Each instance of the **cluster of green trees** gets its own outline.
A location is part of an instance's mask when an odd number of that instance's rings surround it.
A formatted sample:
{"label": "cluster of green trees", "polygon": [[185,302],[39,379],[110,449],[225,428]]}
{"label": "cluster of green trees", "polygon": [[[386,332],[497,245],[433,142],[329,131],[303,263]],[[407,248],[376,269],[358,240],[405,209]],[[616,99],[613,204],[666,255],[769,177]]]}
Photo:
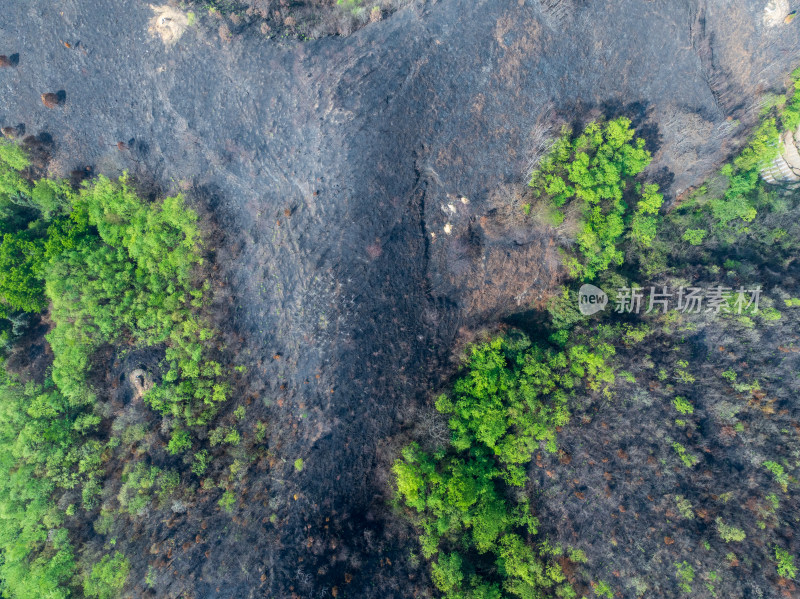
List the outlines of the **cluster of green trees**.
{"label": "cluster of green trees", "polygon": [[[774,245],[788,252],[797,251],[796,235],[791,233],[791,223],[780,222],[787,209],[785,200],[760,182],[760,173],[782,151],[781,132],[800,127],[800,68],[791,74],[788,92],[766,105],[760,122],[745,148],[706,184],[662,218],[660,214],[663,199],[656,185],[635,183],[634,179],[652,161],[642,139],[636,137],[629,120],[623,117],[603,123],[591,123],[577,136],[568,128],[564,128],[550,151],[540,162],[529,183],[535,197],[544,199],[552,211],[552,222],[559,226],[567,216],[577,218],[576,251],[563,260],[574,278],[587,280],[608,279],[623,260],[645,277],[665,272],[682,247],[703,246],[722,250],[734,244],[743,235],[768,246]],[[755,220],[757,214],[775,215],[771,218]]]}
{"label": "cluster of green trees", "polygon": [[10,379],[4,370],[0,370],[0,594],[20,599],[59,598],[68,596],[65,586],[75,574],[75,555],[64,524],[65,514],[51,500],[56,487],[74,485],[74,469],[79,457],[75,444],[77,433],[59,409],[64,400],[51,384],[43,388],[32,384],[24,386]]}
{"label": "cluster of green trees", "polygon": [[542,158],[529,183],[535,196],[548,199],[555,211],[555,224],[563,223],[565,210],[579,212],[580,228],[576,239],[579,256],[571,256],[565,261],[573,277],[590,280],[613,265],[622,264],[624,253],[619,245],[627,238],[640,247],[649,247],[656,235],[659,211],[663,201],[656,184],[634,185],[632,180],[650,164],[651,157],[642,138],[636,138],[629,119],[622,117],[603,123],[591,122],[578,137],[565,127],[549,153]]}
{"label": "cluster of green trees", "polygon": [[[102,494],[106,465],[121,440],[101,433],[99,426],[106,413],[90,380],[97,350],[108,343],[133,347],[164,347],[166,359],[162,378],[143,397],[154,409],[180,423],[168,448],[171,453],[187,452],[193,446],[192,430],[209,424],[228,395],[228,374],[214,356],[213,332],[202,312],[209,286],[198,277],[203,258],[197,215],[186,207],[180,195],[151,202],[138,197],[127,175],[114,182],[102,176],[76,189],[66,181],[35,177],[27,156],[18,145],[0,142],[0,334],[5,347],[15,334],[15,325],[27,313],[47,312],[52,325],[47,337],[54,359],[44,385],[22,385],[4,371],[0,383],[0,591],[5,597],[68,597],[70,586],[82,586],[86,596],[108,597],[123,584],[127,574],[121,553],[92,569],[83,563],[80,568],[89,573],[79,577],[64,521],[75,513],[75,505],[59,510],[52,501],[57,494],[79,489],[84,510],[93,510]],[[121,511],[138,514],[155,498],[162,501],[179,486],[180,474],[139,463],[127,464],[118,498]]]}
{"label": "cluster of green trees", "polygon": [[195,267],[203,262],[196,214],[185,206],[181,196],[169,197],[157,202],[144,202],[136,193],[126,175],[114,182],[102,176],[76,191],[66,182],[43,178],[31,183],[24,176],[28,163],[24,152],[17,146],[7,143],[0,145],[0,215],[3,219],[3,236],[0,245],[0,317],[17,311],[40,312],[50,305],[50,318],[57,324],[47,338],[54,352],[53,381],[74,406],[91,406],[95,395],[85,384],[91,355],[103,344],[129,340],[138,346],[166,344],[169,368],[160,384],[145,397],[155,409],[185,421],[189,425],[207,425],[228,392],[220,363],[208,357],[213,331],[197,314],[209,285],[195,281]]}
{"label": "cluster of green trees", "polygon": [[552,559],[554,552],[546,543],[533,544],[538,525],[525,494],[511,490],[525,486],[527,479],[525,468],[540,445],[555,452],[556,428],[568,422],[567,398],[578,383],[613,383],[613,373],[605,361],[615,352],[609,344],[566,343],[564,348],[534,345],[523,333],[513,333],[472,347],[462,376],[455,382],[451,393],[441,396],[436,403],[437,411],[450,415],[451,445],[428,454],[416,444],[408,445],[394,466],[399,495],[421,530],[420,539],[423,555],[431,561],[431,579],[448,599],[498,599],[507,595],[530,599],[552,594],[567,598],[576,596],[558,564]]}
{"label": "cluster of green trees", "polygon": [[117,596],[124,586],[130,571],[130,562],[121,552],[115,552],[114,556],[108,555],[104,556],[98,563],[94,565],[84,578],[83,588],[85,596],[100,599],[112,599]]}
{"label": "cluster of green trees", "polygon": [[735,243],[738,236],[750,234],[756,238],[768,238],[770,243],[779,241],[787,232],[777,226],[765,231],[753,231],[753,222],[759,212],[781,209],[780,203],[760,183],[760,174],[782,151],[781,134],[785,131],[796,131],[800,123],[800,67],[791,74],[789,87],[786,94],[765,106],[761,120],[746,146],[731,162],[724,165],[712,180],[713,184],[700,187],[672,216],[671,220],[683,231],[683,240],[693,245],[701,245],[705,239],[713,237],[719,243]]}

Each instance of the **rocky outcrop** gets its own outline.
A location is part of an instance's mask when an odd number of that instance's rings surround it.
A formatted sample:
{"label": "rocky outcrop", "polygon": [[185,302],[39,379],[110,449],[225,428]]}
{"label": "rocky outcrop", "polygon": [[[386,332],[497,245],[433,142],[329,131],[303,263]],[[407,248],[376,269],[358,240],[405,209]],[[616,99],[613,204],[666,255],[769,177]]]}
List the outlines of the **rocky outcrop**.
{"label": "rocky outcrop", "polygon": [[800,186],[800,154],[798,151],[798,140],[800,140],[800,128],[793,132],[787,131],[782,134],[780,139],[781,147],[781,153],[773,161],[770,166],[762,170],[762,177],[769,183],[777,185],[787,185],[793,187]]}

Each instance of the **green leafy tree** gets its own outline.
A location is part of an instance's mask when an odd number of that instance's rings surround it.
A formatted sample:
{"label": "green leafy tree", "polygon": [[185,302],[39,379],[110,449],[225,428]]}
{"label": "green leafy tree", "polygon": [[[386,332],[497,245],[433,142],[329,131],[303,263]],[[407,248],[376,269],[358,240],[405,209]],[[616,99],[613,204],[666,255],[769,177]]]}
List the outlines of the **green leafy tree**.
{"label": "green leafy tree", "polygon": [[438,589],[447,595],[455,591],[460,590],[464,576],[462,569],[462,557],[457,553],[443,554],[439,556],[438,560],[431,565],[431,578]]}
{"label": "green leafy tree", "polygon": [[6,307],[6,314],[9,309],[31,312],[41,312],[47,307],[47,301],[44,292],[44,281],[41,276],[41,261],[45,250],[40,240],[33,239],[26,231],[15,233],[5,233],[0,244],[0,300]]}
{"label": "green leafy tree", "polygon": [[770,471],[775,479],[779,484],[784,492],[788,491],[789,476],[785,471],[784,467],[776,462],[767,460],[763,464],[763,466]]}
{"label": "green leafy tree", "polygon": [[691,593],[692,589],[692,584],[695,578],[695,572],[693,567],[685,560],[683,562],[676,564],[676,572],[679,582],[679,588],[685,593]]}
{"label": "green leafy tree", "polygon": [[488,343],[472,348],[468,363],[468,374],[454,383],[452,395],[441,395],[436,403],[438,411],[451,416],[449,424],[453,434],[452,443],[457,450],[466,450],[478,443],[490,449],[505,465],[528,463],[532,451],[543,441],[551,451],[555,451],[555,429],[569,421],[566,392],[574,386],[576,377],[588,376],[593,381],[610,382],[610,374],[605,367],[605,356],[612,350],[609,345],[598,352],[582,346],[572,346],[564,352],[533,346],[525,336],[498,338]]}
{"label": "green leafy tree", "polygon": [[682,239],[687,242],[694,246],[698,246],[702,244],[706,236],[707,232],[705,229],[687,229],[684,233]]}
{"label": "green leafy tree", "polygon": [[747,537],[744,531],[732,525],[726,524],[719,516],[716,520],[717,529],[721,539],[727,543],[732,542],[738,542],[742,541]]}
{"label": "green leafy tree", "polygon": [[93,565],[89,573],[84,577],[84,595],[99,599],[114,599],[123,588],[130,572],[130,562],[121,552],[116,552],[114,556],[106,555],[97,563]]}
{"label": "green leafy tree", "polygon": [[168,450],[170,454],[175,455],[191,449],[192,445],[191,437],[188,431],[181,429],[172,432],[170,440],[168,444]]}
{"label": "green leafy tree", "polygon": [[673,404],[675,408],[679,413],[683,414],[690,415],[694,413],[694,408],[693,404],[683,397],[678,396],[673,399]]}
{"label": "green leafy tree", "polygon": [[786,578],[793,579],[797,577],[797,569],[794,563],[794,557],[787,551],[777,546],[775,548],[775,558],[777,562],[777,572],[779,576]]}

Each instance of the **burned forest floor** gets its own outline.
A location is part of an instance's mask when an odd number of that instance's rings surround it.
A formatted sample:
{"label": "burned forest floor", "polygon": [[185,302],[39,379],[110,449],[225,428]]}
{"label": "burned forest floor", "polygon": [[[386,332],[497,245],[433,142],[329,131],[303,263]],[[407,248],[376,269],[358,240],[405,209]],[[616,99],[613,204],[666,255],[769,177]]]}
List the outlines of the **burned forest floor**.
{"label": "burned forest floor", "polygon": [[[784,22],[782,2],[715,3],[698,0],[435,0],[407,2],[149,2],[35,1],[0,9],[0,120],[7,147],[24,149],[28,162],[3,149],[3,230],[49,257],[34,305],[2,313],[3,357],[16,421],[58,395],[72,342],[87,346],[79,389],[67,393],[62,412],[33,411],[44,435],[80,435],[81,450],[59,454],[73,468],[26,499],[47,514],[8,543],[24,565],[2,571],[0,588],[10,596],[35,597],[9,587],[35,567],[58,580],[52,597],[279,598],[400,598],[440,596],[419,543],[419,523],[398,498],[394,465],[409,442],[432,452],[451,443],[447,417],[435,410],[436,398],[462,376],[471,347],[520,330],[536,345],[562,327],[614,347],[614,381],[601,390],[580,382],[569,400],[570,421],[558,425],[555,451],[533,450],[522,492],[539,521],[537,548],[545,540],[577,597],[797,597],[798,582],[776,571],[776,547],[798,557],[797,501],[800,284],[796,267],[798,191],[762,185],[748,197],[759,214],[724,230],[702,220],[730,188],[730,177],[720,174],[784,97],[800,48],[798,23]],[[576,251],[577,224],[552,222],[526,183],[562,129],[626,117],[651,159],[629,188],[657,183],[663,198],[659,236],[602,283],[612,302],[602,313],[586,319],[576,312],[578,283],[564,261]],[[714,314],[615,314],[613,288],[632,283],[642,286],[763,287],[762,312],[741,318]],[[41,446],[22,429],[0,434],[9,473],[50,473],[57,459],[26,462]],[[52,343],[61,333],[88,321],[93,338]],[[127,309],[134,294],[165,322],[155,323]],[[72,252],[89,252],[102,266],[85,274]],[[705,228],[709,236],[689,244],[685,231]]]}

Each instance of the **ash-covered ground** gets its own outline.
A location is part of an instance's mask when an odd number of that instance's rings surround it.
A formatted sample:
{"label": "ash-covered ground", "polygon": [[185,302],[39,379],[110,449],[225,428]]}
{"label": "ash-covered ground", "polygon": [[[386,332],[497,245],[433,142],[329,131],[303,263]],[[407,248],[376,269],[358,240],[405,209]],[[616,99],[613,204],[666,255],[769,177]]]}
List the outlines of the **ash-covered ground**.
{"label": "ash-covered ground", "polygon": [[[212,498],[170,519],[141,522],[131,528],[133,580],[156,560],[162,572],[154,591],[134,584],[130,596],[189,597],[328,597],[413,597],[428,585],[410,556],[416,541],[391,515],[388,467],[397,452],[388,440],[430,412],[429,393],[453,373],[452,352],[474,330],[529,307],[553,289],[559,274],[556,244],[545,232],[519,226],[511,208],[537,147],[559,124],[600,116],[629,115],[655,157],[649,173],[673,199],[695,186],[738,147],[757,118],[761,95],[781,88],[800,53],[800,28],[765,19],[765,1],[617,0],[441,0],[411,5],[350,35],[307,42],[269,40],[255,27],[224,37],[200,20],[159,36],[159,14],[147,2],[14,0],[0,8],[0,54],[19,54],[19,64],[0,69],[0,124],[51,137],[51,171],[65,175],[87,167],[110,176],[127,170],[152,192],[182,191],[221,228],[215,253],[221,297],[230,298],[228,331],[243,340],[239,361],[247,367],[254,416],[270,420],[270,460],[250,468],[246,493],[231,516],[220,512]],[[48,109],[40,95],[63,92],[63,104]],[[297,457],[305,460],[302,473],[292,466]],[[167,556],[156,544],[175,546]],[[186,543],[202,533],[203,543]]]}

